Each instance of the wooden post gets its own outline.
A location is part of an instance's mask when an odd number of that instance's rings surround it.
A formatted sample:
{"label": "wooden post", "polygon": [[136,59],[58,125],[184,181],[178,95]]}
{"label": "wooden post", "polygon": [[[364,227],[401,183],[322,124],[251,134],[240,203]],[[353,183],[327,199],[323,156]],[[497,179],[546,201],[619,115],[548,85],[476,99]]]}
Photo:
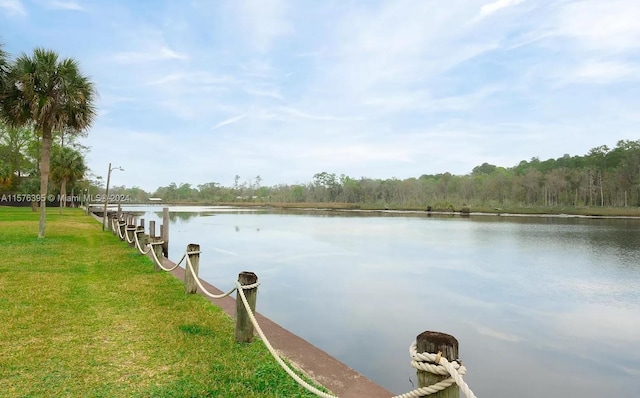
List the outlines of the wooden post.
{"label": "wooden post", "polygon": [[163,223],[161,233],[164,242],[162,246],[165,257],[169,258],[168,252],[169,242],[169,210],[166,206],[164,209],[163,207]]}
{"label": "wooden post", "polygon": [[134,239],[135,228],[136,228],[135,224],[127,224],[126,228],[127,238],[128,236],[127,242],[129,245],[129,246],[133,246],[135,245],[135,241],[131,242],[133,243],[129,243],[128,242]]}
{"label": "wooden post", "polygon": [[[143,236],[145,231],[144,228],[144,226],[137,226],[135,231],[133,232],[136,234],[139,244],[140,242],[140,247],[143,251],[144,249],[145,242],[144,240],[144,236]],[[134,244],[135,246],[135,242],[134,240]]]}
{"label": "wooden post", "polygon": [[142,226],[144,229],[145,225],[145,220],[144,218],[140,218],[139,226]]}
{"label": "wooden post", "polygon": [[126,227],[127,223],[122,220],[120,220],[118,224],[120,231],[119,236],[123,236],[119,239],[122,241],[124,241],[126,236]]}
{"label": "wooden post", "polygon": [[[197,252],[192,254],[188,254],[194,272],[197,278],[199,269],[200,245],[198,244],[187,244],[187,253]],[[185,291],[188,294],[193,294],[197,292],[197,286],[196,281],[188,268],[188,264],[185,263],[185,275],[184,279]]]}
{"label": "wooden post", "polygon": [[117,213],[116,213],[118,218],[120,219],[122,215],[122,211],[121,204],[119,201],[117,209]]}
{"label": "wooden post", "polygon": [[151,238],[155,238],[156,236],[155,231],[156,233],[155,225],[155,221],[150,221],[149,224],[149,235]]}
{"label": "wooden post", "polygon": [[[161,263],[163,258],[162,252],[162,248],[161,245],[153,245],[153,249],[156,256]],[[154,261],[154,271],[161,271],[161,269],[158,264]],[[151,238],[153,242],[159,242],[161,239],[161,237],[155,237]]]}
{"label": "wooden post", "polygon": [[[239,292],[236,294],[236,319],[235,338],[236,342],[243,342],[248,343],[252,341],[254,329]],[[238,280],[242,286],[251,285],[257,282],[258,278],[255,273],[246,271],[239,274]],[[257,287],[254,288],[243,290],[252,312],[255,312],[257,296]]]}
{"label": "wooden post", "polygon": [[[416,340],[418,353],[432,353],[436,354],[439,352],[450,362],[458,359],[458,342],[456,338],[448,334],[438,332],[426,331],[417,336]],[[417,370],[418,387],[427,387],[449,377],[447,376],[436,375],[428,372]],[[459,387],[455,384],[435,394],[429,395],[429,398],[459,398]]]}

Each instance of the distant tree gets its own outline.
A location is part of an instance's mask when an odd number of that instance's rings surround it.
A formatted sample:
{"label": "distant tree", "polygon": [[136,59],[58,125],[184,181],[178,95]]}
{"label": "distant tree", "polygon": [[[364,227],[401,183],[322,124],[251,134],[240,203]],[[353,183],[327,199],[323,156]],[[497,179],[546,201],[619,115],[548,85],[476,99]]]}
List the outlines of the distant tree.
{"label": "distant tree", "polygon": [[486,174],[490,174],[498,167],[496,166],[485,162],[481,165],[473,168],[472,173],[473,175]]}
{"label": "distant tree", "polygon": [[60,213],[62,212],[62,208],[66,206],[66,189],[68,182],[72,185],[78,180],[82,178],[87,170],[84,159],[81,153],[68,147],[55,147],[52,152],[51,165],[51,176],[52,180],[60,184],[60,192],[61,196],[60,205]]}
{"label": "distant tree", "polygon": [[30,128],[26,127],[18,127],[4,126],[0,121],[0,155],[5,162],[11,167],[11,173],[15,175],[19,178],[26,172],[33,167],[30,161],[27,151],[32,142],[37,140]]}
{"label": "distant tree", "polygon": [[22,126],[31,123],[42,138],[42,144],[40,158],[40,219],[38,237],[44,239],[46,218],[46,199],[50,168],[52,137],[53,131],[79,132],[88,128],[92,123],[96,115],[94,102],[97,94],[93,84],[88,78],[80,73],[78,63],[70,58],[60,60],[58,54],[54,51],[36,48],[31,56],[23,53],[11,64],[7,74],[6,87],[1,106],[2,116],[9,125]]}

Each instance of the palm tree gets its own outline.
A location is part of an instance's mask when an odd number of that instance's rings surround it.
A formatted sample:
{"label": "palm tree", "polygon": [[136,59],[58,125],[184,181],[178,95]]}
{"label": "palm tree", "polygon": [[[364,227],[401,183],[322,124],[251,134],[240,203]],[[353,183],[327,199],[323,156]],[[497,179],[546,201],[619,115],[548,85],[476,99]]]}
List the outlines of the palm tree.
{"label": "palm tree", "polygon": [[9,62],[7,53],[3,49],[2,43],[0,43],[0,102],[1,104],[5,88],[5,80]]}
{"label": "palm tree", "polygon": [[42,138],[42,145],[40,161],[40,208],[39,238],[44,238],[45,232],[47,187],[50,171],[50,161],[52,141],[52,132],[62,130],[80,132],[88,128],[92,123],[96,115],[94,100],[97,95],[93,83],[85,76],[80,73],[78,63],[70,58],[59,60],[58,54],[54,51],[36,48],[31,56],[23,53],[10,65],[7,75],[6,88],[1,113],[7,123],[18,126],[33,123],[34,128]]}
{"label": "palm tree", "polygon": [[82,154],[74,149],[67,147],[55,147],[52,152],[51,163],[51,177],[53,181],[60,183],[60,191],[61,195],[60,206],[60,215],[62,212],[62,207],[66,207],[66,187],[68,182],[72,184],[76,181],[82,178],[87,170]]}

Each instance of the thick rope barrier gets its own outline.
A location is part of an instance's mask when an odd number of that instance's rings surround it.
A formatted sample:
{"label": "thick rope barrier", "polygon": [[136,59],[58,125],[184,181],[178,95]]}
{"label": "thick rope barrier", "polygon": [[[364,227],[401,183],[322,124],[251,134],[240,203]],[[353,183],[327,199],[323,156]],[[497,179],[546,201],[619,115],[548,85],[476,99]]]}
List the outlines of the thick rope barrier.
{"label": "thick rope barrier", "polygon": [[135,232],[134,233],[134,237],[136,245],[137,248],[140,254],[145,255],[149,253],[152,249],[152,246],[148,245],[146,251],[145,251],[141,248],[141,244],[140,244],[137,231]]}
{"label": "thick rope barrier", "polygon": [[[211,298],[216,299],[220,299],[228,296],[237,290],[237,287],[233,287],[232,289],[225,293],[218,295],[212,293],[207,290],[201,283],[193,268],[191,261],[188,255],[191,254],[198,254],[201,252],[199,251],[195,252],[186,252],[185,254],[187,257],[186,267],[195,281],[196,285],[202,292],[202,293]],[[259,286],[255,284],[248,288],[250,288]]]}
{"label": "thick rope barrier", "polygon": [[[182,262],[186,257],[186,254],[182,257],[180,261],[173,267],[169,268],[165,268],[162,263],[160,259],[158,259],[157,254],[156,256],[155,250],[151,250],[152,257],[157,265],[158,265],[158,267],[165,271],[169,272],[175,270]],[[156,245],[160,245],[164,243],[163,241],[160,241],[156,242],[150,242],[149,245],[151,246]]]}
{"label": "thick rope barrier", "polygon": [[[134,238],[129,238],[129,234],[125,232],[126,240],[129,244],[134,243]],[[135,235],[136,228],[135,226],[131,227],[128,226],[124,229],[127,231],[134,231],[134,234],[132,235]]]}
{"label": "thick rope barrier", "polygon": [[[146,253],[142,251],[136,234],[134,234],[137,247],[143,255],[150,251],[154,260],[159,267],[165,271],[174,271],[186,258],[185,267],[185,272],[190,272],[197,286],[204,295],[214,299],[224,298],[237,291],[240,298],[255,329],[270,353],[287,374],[305,389],[322,398],[340,398],[334,395],[321,391],[304,380],[287,365],[271,344],[262,330],[245,296],[244,291],[258,287],[259,283],[248,285],[242,285],[236,280],[236,286],[227,292],[219,295],[209,292],[202,284],[196,274],[189,255],[200,254],[200,251],[186,251],[179,262],[174,267],[165,268],[152,249],[154,245],[162,244],[165,242],[150,242]],[[392,398],[418,398],[440,392],[456,383],[467,398],[477,398],[462,377],[466,372],[466,368],[457,361],[450,362],[439,353],[418,353],[415,340],[409,347],[409,352],[411,359],[411,366],[416,369],[443,376],[449,375],[450,377],[430,386],[417,388],[409,392],[391,397]]]}
{"label": "thick rope barrier", "polygon": [[290,376],[300,385],[304,388],[322,398],[338,398],[338,397],[324,392],[309,384],[293,371],[282,359],[265,336],[252,311],[244,293],[245,286],[241,285],[240,282],[236,282],[236,288],[251,321],[255,329],[265,345],[276,361],[285,371]]}
{"label": "thick rope barrier", "polygon": [[119,227],[126,225],[126,222],[120,221],[118,223],[118,227],[117,229],[119,238],[122,240],[126,239],[125,238],[126,232],[123,232],[121,228]]}

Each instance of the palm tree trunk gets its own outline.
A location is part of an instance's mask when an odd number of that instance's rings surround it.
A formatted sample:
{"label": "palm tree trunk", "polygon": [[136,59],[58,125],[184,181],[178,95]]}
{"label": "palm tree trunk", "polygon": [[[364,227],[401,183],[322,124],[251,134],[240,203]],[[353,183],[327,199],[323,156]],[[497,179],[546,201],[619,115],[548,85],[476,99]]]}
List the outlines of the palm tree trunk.
{"label": "palm tree trunk", "polygon": [[40,187],[40,214],[38,238],[45,238],[46,213],[46,205],[48,182],[50,170],[50,160],[52,141],[51,127],[46,124],[43,128],[43,135],[40,165],[41,176]]}
{"label": "palm tree trunk", "polygon": [[61,195],[59,209],[59,214],[62,214],[62,208],[67,206],[66,205],[66,184],[67,180],[68,179],[64,178],[61,183]]}

